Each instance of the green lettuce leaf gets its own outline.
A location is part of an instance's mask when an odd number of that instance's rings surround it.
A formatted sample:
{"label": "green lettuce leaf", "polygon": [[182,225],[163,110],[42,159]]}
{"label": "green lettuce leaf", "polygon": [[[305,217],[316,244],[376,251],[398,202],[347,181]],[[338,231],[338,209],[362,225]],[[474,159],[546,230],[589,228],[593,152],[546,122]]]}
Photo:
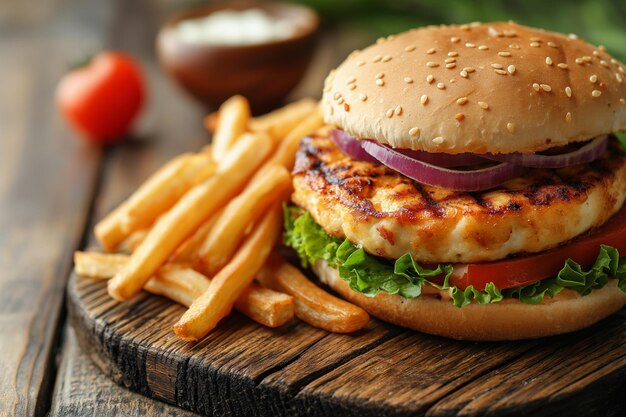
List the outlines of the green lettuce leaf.
{"label": "green lettuce leaf", "polygon": [[449,290],[454,306],[462,307],[472,302],[483,304],[499,302],[506,298],[517,298],[522,302],[529,304],[538,304],[547,296],[552,298],[565,288],[569,288],[578,292],[583,296],[607,284],[609,277],[617,277],[619,289],[626,292],[626,257],[620,258],[618,251],[613,247],[602,245],[595,263],[587,269],[569,259],[556,276],[527,285],[501,290],[492,283],[488,283],[483,291],[470,286],[462,290],[448,283],[453,270],[452,264],[441,264],[433,269],[423,268],[407,253],[393,262],[381,257],[377,257],[369,254],[346,239],[342,241],[327,234],[308,212],[294,206],[285,206],[285,229],[284,242],[298,253],[304,268],[320,260],[325,260],[330,266],[338,268],[340,278],[348,282],[351,289],[367,296],[374,297],[380,291],[408,298],[420,297],[424,285],[429,285],[441,290]]}

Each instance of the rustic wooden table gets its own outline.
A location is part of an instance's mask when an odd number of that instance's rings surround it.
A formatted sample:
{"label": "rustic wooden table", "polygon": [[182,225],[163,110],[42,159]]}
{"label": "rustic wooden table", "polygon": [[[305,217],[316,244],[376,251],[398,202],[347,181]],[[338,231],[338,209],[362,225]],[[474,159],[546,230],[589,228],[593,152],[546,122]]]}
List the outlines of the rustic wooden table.
{"label": "rustic wooden table", "polygon": [[[116,204],[149,173],[175,154],[197,149],[209,140],[201,122],[205,112],[168,80],[155,62],[154,39],[159,26],[170,13],[192,1],[141,0],[127,1],[75,0],[0,1],[0,353],[0,416],[46,415],[59,416],[134,416],[153,415],[186,416],[193,414],[138,395],[117,386],[100,373],[78,346],[66,319],[65,290],[71,267],[71,253],[88,241],[92,222]],[[149,79],[149,102],[134,138],[125,145],[103,150],[89,146],[75,139],[55,108],[54,91],[57,81],[71,63],[100,48],[113,48],[129,52],[141,60]],[[330,68],[357,44],[352,37],[342,36],[339,43],[328,33],[319,48],[310,72],[293,96],[318,95],[323,78]]]}

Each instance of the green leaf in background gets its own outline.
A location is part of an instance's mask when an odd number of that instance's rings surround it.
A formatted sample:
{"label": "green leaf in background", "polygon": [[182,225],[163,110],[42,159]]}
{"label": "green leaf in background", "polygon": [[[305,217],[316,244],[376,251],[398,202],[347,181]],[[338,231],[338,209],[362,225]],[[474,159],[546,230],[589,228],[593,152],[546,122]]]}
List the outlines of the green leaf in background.
{"label": "green leaf in background", "polygon": [[338,268],[339,276],[349,283],[351,289],[367,296],[373,297],[381,291],[391,294],[397,294],[405,298],[413,298],[421,296],[424,284],[442,290],[448,290],[455,306],[462,307],[473,302],[484,304],[499,302],[506,298],[518,298],[521,302],[529,304],[540,304],[547,295],[552,298],[567,287],[584,296],[606,285],[611,277],[617,278],[619,288],[626,293],[626,257],[620,258],[618,251],[613,247],[601,245],[595,264],[586,269],[569,258],[556,276],[527,285],[501,290],[492,283],[488,283],[483,291],[470,286],[462,290],[449,284],[453,268],[450,264],[441,264],[433,269],[423,268],[408,253],[393,261],[371,255],[353,244],[347,239],[342,241],[327,234],[308,212],[294,206],[285,206],[285,244],[295,249],[302,261],[303,266],[312,265],[318,260],[324,260],[330,265]]}

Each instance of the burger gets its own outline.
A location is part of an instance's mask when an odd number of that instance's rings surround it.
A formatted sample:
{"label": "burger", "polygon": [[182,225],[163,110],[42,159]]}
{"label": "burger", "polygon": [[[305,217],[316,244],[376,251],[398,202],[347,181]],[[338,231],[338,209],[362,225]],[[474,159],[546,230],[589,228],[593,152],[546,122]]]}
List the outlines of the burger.
{"label": "burger", "polygon": [[515,340],[559,334],[584,328],[620,310],[626,302],[626,154],[615,133],[626,129],[626,66],[608,54],[603,46],[596,47],[572,35],[562,35],[509,22],[425,27],[379,39],[375,45],[353,53],[327,77],[321,103],[326,126],[301,142],[294,170],[292,205],[285,208],[286,244],[296,250],[304,265],[310,265],[323,283],[380,319],[427,333],[465,340]]}

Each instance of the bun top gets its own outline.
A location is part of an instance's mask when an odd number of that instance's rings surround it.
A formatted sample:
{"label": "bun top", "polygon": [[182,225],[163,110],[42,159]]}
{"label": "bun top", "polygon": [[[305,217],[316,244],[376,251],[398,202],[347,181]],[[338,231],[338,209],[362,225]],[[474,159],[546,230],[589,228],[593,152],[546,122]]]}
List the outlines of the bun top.
{"label": "bun top", "polygon": [[355,51],[326,78],[322,104],[326,122],[336,126],[359,138],[370,138],[394,147],[455,154],[464,152],[487,153],[534,152],[578,141],[586,141],[596,136],[626,129],[626,66],[606,53],[604,46],[595,47],[573,35],[564,35],[509,23],[474,24],[458,26],[430,26],[379,39],[377,43],[361,51]]}

